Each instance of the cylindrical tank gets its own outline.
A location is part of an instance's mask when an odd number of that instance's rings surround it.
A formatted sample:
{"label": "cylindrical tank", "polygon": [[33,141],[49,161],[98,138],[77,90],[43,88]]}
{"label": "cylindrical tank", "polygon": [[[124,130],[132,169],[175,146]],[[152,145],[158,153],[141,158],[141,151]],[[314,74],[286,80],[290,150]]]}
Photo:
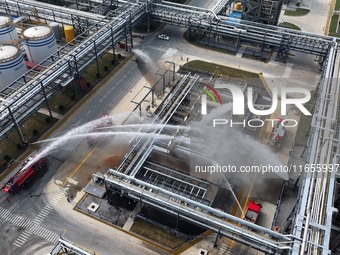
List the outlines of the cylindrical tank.
{"label": "cylindrical tank", "polygon": [[23,32],[24,38],[23,44],[29,61],[37,64],[39,63],[57,51],[57,46],[56,39],[53,32],[51,28],[47,26],[36,26],[27,29]]}
{"label": "cylindrical tank", "polygon": [[75,34],[73,26],[65,26],[64,30],[66,42],[68,43],[74,39],[75,38]]}
{"label": "cylindrical tank", "polygon": [[241,2],[237,2],[235,5],[235,10],[241,10],[242,8],[242,3]]}
{"label": "cylindrical tank", "polygon": [[13,26],[10,18],[5,16],[0,16],[0,41],[3,42],[8,42],[6,43],[16,40],[18,40],[18,35],[16,30],[14,26]]}
{"label": "cylindrical tank", "polygon": [[61,36],[60,32],[59,23],[55,22],[51,22],[50,25],[54,33],[56,40],[59,41],[61,40]]}
{"label": "cylindrical tank", "polygon": [[2,88],[10,84],[15,80],[19,78],[22,74],[24,74],[27,70],[24,60],[18,47],[13,45],[2,45],[4,46],[0,46],[0,88]]}

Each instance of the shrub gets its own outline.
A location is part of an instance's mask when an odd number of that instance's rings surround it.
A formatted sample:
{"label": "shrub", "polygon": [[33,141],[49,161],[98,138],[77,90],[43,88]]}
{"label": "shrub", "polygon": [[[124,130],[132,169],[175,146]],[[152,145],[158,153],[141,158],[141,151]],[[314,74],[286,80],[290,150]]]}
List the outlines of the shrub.
{"label": "shrub", "polygon": [[60,112],[63,112],[65,110],[65,106],[63,105],[59,105],[58,107]]}
{"label": "shrub", "polygon": [[37,129],[33,129],[32,133],[34,136],[38,136],[39,135],[39,131]]}

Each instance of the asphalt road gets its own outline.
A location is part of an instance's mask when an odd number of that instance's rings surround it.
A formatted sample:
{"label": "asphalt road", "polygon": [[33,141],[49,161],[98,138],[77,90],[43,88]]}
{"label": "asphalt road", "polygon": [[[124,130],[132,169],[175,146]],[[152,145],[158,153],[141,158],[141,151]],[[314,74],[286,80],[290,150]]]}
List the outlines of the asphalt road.
{"label": "asphalt road", "polygon": [[[98,254],[140,254],[142,247],[136,240],[129,242],[121,238],[112,238],[112,235],[106,235],[101,233],[90,219],[85,219],[83,223],[86,222],[85,227],[78,223],[73,219],[68,220],[68,217],[64,217],[62,210],[46,209],[36,222],[40,224],[35,224],[34,221],[39,214],[45,209],[47,204],[53,200],[63,201],[67,200],[63,192],[54,192],[50,194],[47,189],[47,183],[50,181],[58,181],[57,176],[66,176],[78,165],[89,152],[86,140],[82,139],[66,143],[51,154],[49,169],[44,176],[35,179],[24,189],[19,193],[14,195],[0,194],[0,210],[1,240],[1,254],[15,255],[28,254],[32,244],[41,243],[41,249],[46,250],[45,245],[51,246],[50,239],[55,240],[58,235],[63,235],[73,241],[95,249]],[[137,67],[136,61],[130,61],[116,74],[91,98],[73,115],[71,119],[64,124],[61,129],[57,130],[56,134],[66,131],[92,120],[96,119],[104,113],[110,112],[115,105],[134,85],[142,76]],[[24,218],[28,223],[22,227],[18,224],[20,223],[18,216]],[[153,41],[160,43],[154,36],[145,40],[146,45]],[[155,51],[152,57],[157,59],[162,53],[162,51]],[[143,254],[153,254],[155,253],[146,249]],[[36,247],[32,254],[38,254],[39,247]],[[114,230],[120,236],[124,236],[120,231]],[[35,234],[24,233],[26,229]],[[35,227],[39,230],[33,231]],[[114,252],[111,251],[114,246]]]}
{"label": "asphalt road", "polygon": [[[97,254],[140,254],[143,248],[143,254],[156,254],[152,251],[144,248],[143,243],[137,239],[133,238],[114,229],[107,229],[100,224],[84,216],[77,216],[69,207],[59,208],[59,204],[65,205],[66,198],[63,190],[58,189],[61,185],[59,176],[67,176],[85,158],[89,151],[85,140],[78,140],[66,145],[61,149],[52,154],[50,169],[44,176],[38,178],[25,189],[18,194],[10,196],[8,201],[5,194],[1,193],[0,198],[1,252],[5,255],[37,254],[50,248],[58,235],[63,235],[73,241],[96,250]],[[147,35],[145,39],[135,46],[148,54],[153,61],[161,63],[167,60],[175,61],[178,65],[185,63],[187,58],[191,59],[201,59],[255,72],[262,72],[266,75],[274,77],[282,77],[287,71],[287,64],[273,63],[267,64],[198,48],[187,43],[183,37],[183,30],[173,26],[166,26],[160,31]],[[85,103],[56,133],[63,132],[97,118],[104,113],[110,112],[119,101],[134,85],[142,76],[135,61],[131,60]],[[290,67],[289,77],[297,79],[302,76],[314,80],[316,64],[308,61],[308,65]],[[163,41],[156,38],[159,33],[164,33],[170,36],[170,41]],[[49,190],[49,186],[55,186],[54,192]],[[26,219],[25,224],[20,222],[21,218]]]}

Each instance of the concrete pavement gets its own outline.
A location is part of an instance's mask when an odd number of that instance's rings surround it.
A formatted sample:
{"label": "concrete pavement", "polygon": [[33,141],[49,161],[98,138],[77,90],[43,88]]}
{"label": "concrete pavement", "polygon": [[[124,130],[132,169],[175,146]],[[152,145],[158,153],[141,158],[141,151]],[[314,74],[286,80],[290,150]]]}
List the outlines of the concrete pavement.
{"label": "concrete pavement", "polygon": [[307,15],[301,16],[290,16],[284,15],[285,9],[295,5],[293,0],[291,5],[283,9],[279,21],[280,23],[284,21],[294,24],[300,27],[302,31],[305,31],[320,34],[325,34],[327,25],[328,18],[330,14],[330,10],[331,4],[333,0],[303,0],[300,6],[302,8],[308,9],[311,11]]}
{"label": "concrete pavement", "polygon": [[[280,85],[283,79],[290,79],[301,82],[315,81],[318,74],[314,73],[319,69],[311,56],[304,64],[299,58],[294,58],[290,64],[284,64],[272,61],[267,64],[262,62],[237,57],[197,47],[186,42],[183,37],[183,30],[173,26],[165,26],[161,31],[170,35],[170,41],[164,41],[156,39],[159,32],[147,36],[146,40],[139,43],[142,48],[152,59],[160,64],[167,60],[180,64],[184,64],[186,59],[192,60],[198,59],[258,73],[262,71],[270,86]],[[75,241],[97,251],[102,254],[108,254],[113,248],[120,254],[140,254],[140,250],[145,254],[157,254],[146,248],[143,242],[97,221],[77,213],[72,210],[73,205],[68,204],[64,196],[55,208],[42,221],[42,226],[60,235],[64,233],[65,237]],[[135,62],[130,61],[121,72],[115,74],[102,89],[97,92],[84,106],[79,109],[70,121],[57,132],[61,131],[97,118],[105,112],[111,112],[113,108],[117,111],[117,103],[121,101],[120,109],[128,109],[129,97],[125,100],[120,101],[130,90],[134,92],[140,88],[141,84],[135,85],[143,77],[138,70]],[[54,170],[59,168],[54,165],[44,178],[36,183],[37,188],[24,191],[21,195],[16,197],[10,205],[1,197],[1,205],[6,205],[7,209],[18,215],[23,215],[29,219],[34,219],[52,198],[58,183],[54,184],[48,181],[55,178]],[[13,243],[20,235],[22,231],[12,232],[11,236],[5,236],[2,245],[6,252],[3,254],[20,254],[24,251],[31,251],[32,245],[42,242],[42,251],[47,250],[43,247],[51,243],[35,235],[31,235],[22,250],[17,250],[13,247]],[[3,231],[10,231],[12,225],[7,221],[0,220]],[[70,151],[57,153],[64,153],[65,158]],[[71,149],[80,145],[76,144],[67,149]],[[40,195],[40,197],[30,197],[30,195]],[[83,154],[79,153],[78,161]],[[45,190],[42,188],[48,183]],[[75,165],[80,162],[75,161]]]}

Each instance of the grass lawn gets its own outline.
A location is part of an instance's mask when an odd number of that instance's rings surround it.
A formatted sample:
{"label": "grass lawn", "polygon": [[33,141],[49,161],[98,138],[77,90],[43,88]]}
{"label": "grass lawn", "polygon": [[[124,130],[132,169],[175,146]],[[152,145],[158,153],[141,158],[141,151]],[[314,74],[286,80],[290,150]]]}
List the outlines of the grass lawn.
{"label": "grass lawn", "polygon": [[339,16],[338,14],[334,14],[331,19],[329,31],[331,33],[337,33],[338,26],[339,22]]}
{"label": "grass lawn", "polygon": [[[36,113],[24,121],[19,123],[19,125],[25,139],[31,142],[37,141],[39,137],[57,122],[54,118],[52,122],[47,122],[48,115]],[[0,140],[0,173],[7,168],[1,165],[4,160],[12,159],[16,159],[26,150],[20,144],[20,139],[15,129],[13,129],[6,137]],[[80,93],[75,101],[71,87],[67,86],[49,100],[49,105],[52,111],[64,114],[74,106],[85,94]],[[117,66],[119,63],[118,60],[113,67],[111,60],[113,60],[113,55],[110,53],[105,53],[99,60],[99,66],[101,77],[103,77],[109,74],[113,68]],[[85,77],[92,87],[96,85],[101,79],[96,77],[97,70],[96,63],[95,63],[88,67],[86,71],[81,74],[81,76]],[[45,103],[41,107],[46,108]],[[120,57],[121,62],[124,58]],[[61,104],[64,107],[60,107]],[[117,60],[119,59],[116,55]]]}
{"label": "grass lawn", "polygon": [[333,33],[329,32],[328,35],[331,36],[339,38],[337,40],[339,43],[340,39],[340,33]]}
{"label": "grass lawn", "polygon": [[340,0],[336,0],[335,10],[340,10]]}
{"label": "grass lawn", "polygon": [[156,242],[172,249],[175,249],[181,245],[188,241],[188,240],[182,237],[177,236],[173,233],[169,233],[165,230],[161,228],[143,220],[138,218],[137,217],[133,225],[130,230],[133,232]]}
{"label": "grass lawn", "polygon": [[[306,145],[307,143],[307,139],[309,136],[309,132],[311,124],[312,118],[312,116],[309,116],[301,115],[299,122],[299,124],[296,135],[296,143],[300,145]],[[316,101],[317,95],[318,94],[314,91],[311,91],[312,95],[311,100],[308,101],[305,105],[306,109],[308,109],[313,115],[313,107]]]}
{"label": "grass lawn", "polygon": [[[36,113],[26,120],[19,125],[22,133],[26,141],[32,142],[37,141],[42,134],[48,130],[56,121],[55,119],[51,122],[47,122],[46,119],[49,116],[43,115],[45,114]],[[21,155],[24,150],[24,148],[20,146],[20,140],[18,134],[14,128],[13,131],[4,139],[0,140],[0,163],[6,158],[10,157],[9,158],[13,159],[17,158]],[[2,168],[0,171],[1,172]]]}
{"label": "grass lawn", "polygon": [[248,72],[246,71],[235,68],[220,65],[207,62],[199,60],[195,60],[187,63],[183,65],[184,68],[188,67],[189,68],[194,68],[192,69],[207,71],[211,73],[215,73],[217,75],[222,75],[236,78],[251,79],[259,79],[259,77],[257,73]]}
{"label": "grass lawn", "polygon": [[311,10],[301,8],[297,8],[295,11],[291,10],[286,10],[284,14],[284,15],[289,16],[302,16],[307,15],[310,11]]}
{"label": "grass lawn", "polygon": [[282,22],[281,24],[280,22],[278,26],[287,28],[296,30],[300,30],[302,29],[294,24],[287,22]]}

